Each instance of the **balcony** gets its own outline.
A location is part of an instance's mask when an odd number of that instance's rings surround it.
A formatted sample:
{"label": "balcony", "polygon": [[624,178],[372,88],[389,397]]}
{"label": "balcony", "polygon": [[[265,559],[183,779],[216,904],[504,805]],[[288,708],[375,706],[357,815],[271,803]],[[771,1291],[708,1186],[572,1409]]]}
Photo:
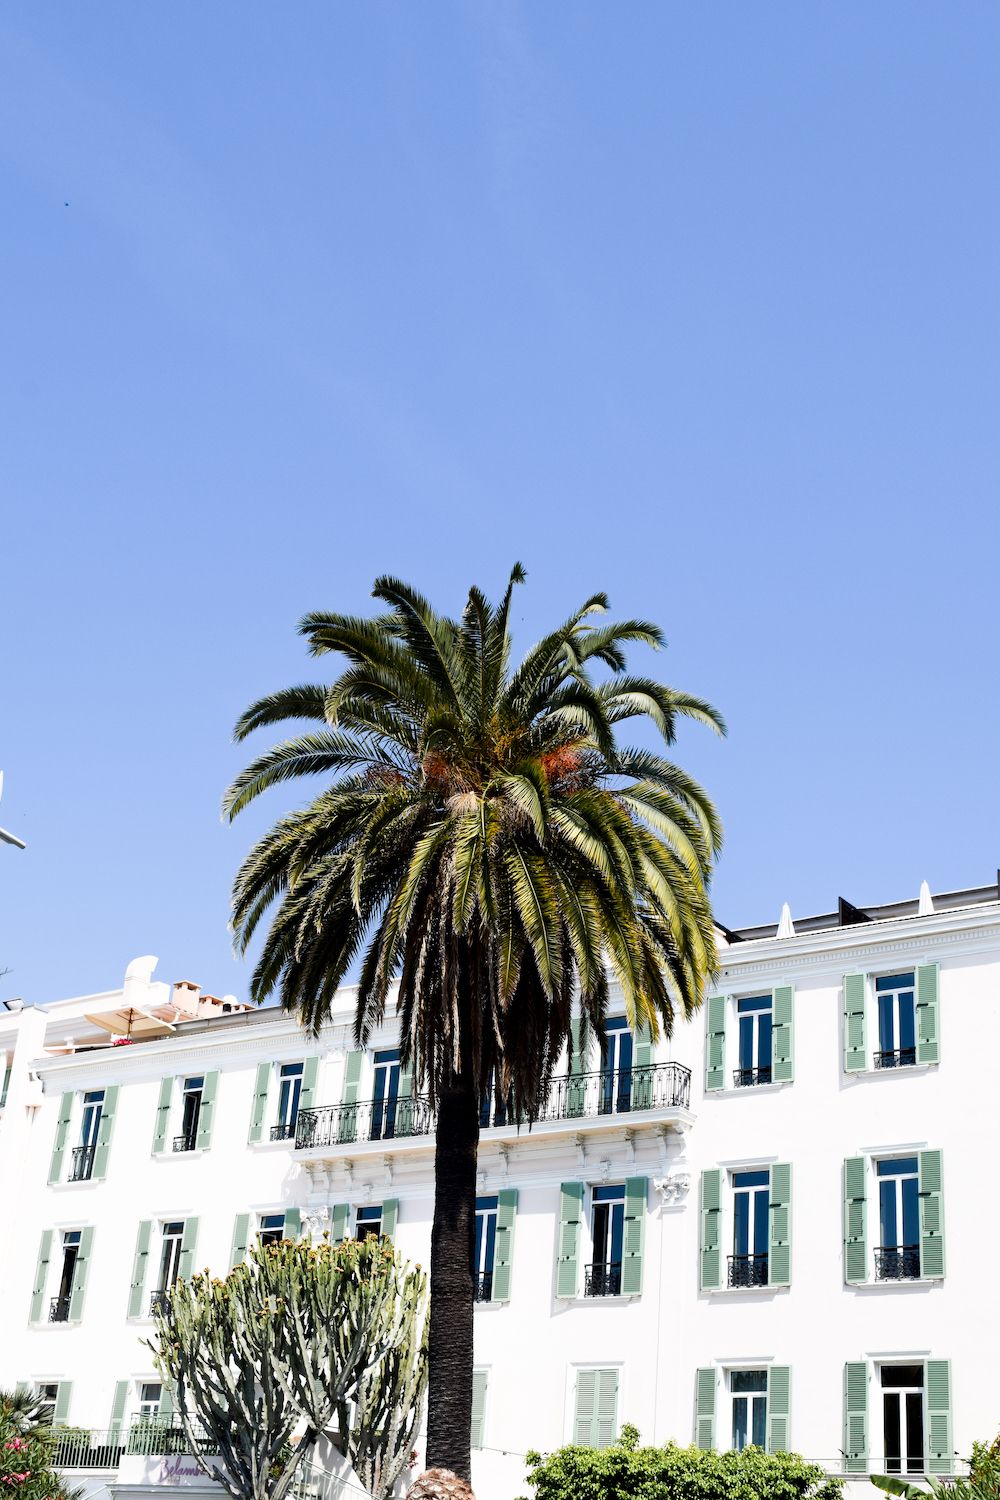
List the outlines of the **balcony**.
{"label": "balcony", "polygon": [[622,1271],[621,1262],[587,1264],[584,1269],[584,1296],[589,1297],[616,1297],[621,1295]]}
{"label": "balcony", "polygon": [[278,1141],[294,1139],[296,1132],[296,1121],[280,1122],[270,1128],[270,1141]]}
{"label": "balcony", "polygon": [[751,1087],[772,1083],[772,1069],[770,1065],[750,1068],[739,1068],[734,1071],[733,1080],[735,1087]]}
{"label": "balcony", "polygon": [[154,1317],[164,1315],[168,1312],[170,1301],[170,1289],[159,1289],[152,1292],[150,1299],[149,1316]]}
{"label": "balcony", "polygon": [[917,1060],[915,1047],[890,1050],[880,1050],[875,1052],[874,1057],[875,1069],[883,1069],[915,1066]]}
{"label": "balcony", "polygon": [[493,1281],[493,1271],[474,1272],[472,1276],[473,1292],[473,1302],[488,1302],[492,1301]]}
{"label": "balcony", "polygon": [[68,1322],[70,1310],[71,1296],[67,1294],[52,1298],[50,1303],[49,1322]]}
{"label": "balcony", "polygon": [[196,1131],[189,1131],[173,1137],[171,1149],[175,1152],[190,1152],[196,1150],[197,1140],[197,1135]]}
{"label": "balcony", "polygon": [[768,1256],[765,1252],[756,1254],[734,1255],[728,1257],[728,1287],[733,1288],[744,1288],[768,1285]]}
{"label": "balcony", "polygon": [[72,1161],[69,1180],[73,1182],[91,1180],[96,1150],[96,1145],[86,1145],[77,1147],[72,1150]]}
{"label": "balcony", "polygon": [[[563,1077],[555,1082],[548,1101],[538,1115],[538,1122],[566,1122],[690,1107],[690,1069],[672,1062],[618,1072],[599,1072]],[[414,1095],[387,1101],[367,1101],[300,1110],[295,1131],[295,1150],[304,1150],[353,1145],[357,1143],[428,1137],[434,1132],[434,1117],[427,1100]],[[491,1101],[481,1116],[484,1131],[519,1126],[519,1120],[508,1116],[505,1106]]]}
{"label": "balcony", "polygon": [[918,1245],[895,1247],[877,1247],[875,1251],[876,1281],[896,1281],[920,1278],[920,1250]]}
{"label": "balcony", "polygon": [[[124,1422],[100,1431],[73,1428],[61,1429],[57,1427],[52,1430],[53,1448],[52,1464],[55,1469],[89,1471],[118,1469],[123,1455],[172,1456],[191,1453],[192,1443],[181,1427],[169,1425],[155,1417],[140,1416],[130,1423]],[[217,1454],[218,1447],[199,1425],[194,1434],[198,1452],[207,1455]]]}

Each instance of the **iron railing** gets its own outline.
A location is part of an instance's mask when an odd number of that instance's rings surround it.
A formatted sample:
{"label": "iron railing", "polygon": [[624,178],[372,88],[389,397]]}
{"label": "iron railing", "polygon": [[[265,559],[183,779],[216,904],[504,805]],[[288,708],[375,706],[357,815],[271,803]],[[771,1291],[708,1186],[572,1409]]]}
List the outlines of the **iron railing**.
{"label": "iron railing", "polygon": [[59,1295],[51,1299],[49,1318],[49,1322],[68,1322],[71,1302],[71,1295]]}
{"label": "iron railing", "polygon": [[916,1065],[916,1047],[889,1050],[879,1050],[874,1053],[875,1069],[895,1068]]}
{"label": "iron railing", "polygon": [[728,1257],[728,1287],[735,1288],[762,1286],[768,1284],[768,1253],[733,1255]]}
{"label": "iron railing", "polygon": [[771,1065],[749,1068],[739,1068],[734,1071],[734,1087],[749,1087],[772,1083],[772,1069]]}
{"label": "iron railing", "polygon": [[[567,1120],[665,1109],[689,1107],[691,1070],[678,1063],[670,1062],[611,1073],[603,1072],[565,1076],[557,1081],[537,1118],[541,1121]],[[300,1110],[295,1133],[296,1150],[431,1134],[435,1121],[427,1099],[407,1095],[392,1102],[372,1100]],[[522,1124],[494,1106],[483,1110],[484,1128],[497,1128],[502,1124]]]}
{"label": "iron railing", "polygon": [[153,1290],[150,1299],[149,1315],[153,1317],[164,1314],[169,1310],[170,1296],[170,1288]]}
{"label": "iron railing", "polygon": [[294,1139],[296,1131],[296,1121],[288,1121],[273,1125],[270,1130],[270,1139],[273,1141],[278,1141],[290,1139]]}
{"label": "iron railing", "polygon": [[584,1295],[588,1297],[597,1297],[620,1296],[622,1283],[622,1262],[601,1262],[586,1265],[584,1269]]}
{"label": "iron railing", "polygon": [[70,1181],[78,1181],[89,1180],[92,1174],[96,1150],[96,1145],[84,1145],[72,1149],[72,1163],[70,1173]]}
{"label": "iron railing", "polygon": [[920,1251],[919,1244],[895,1247],[876,1247],[875,1254],[876,1281],[892,1280],[918,1279],[920,1275]]}
{"label": "iron railing", "polygon": [[172,1145],[173,1151],[179,1153],[194,1151],[197,1145],[197,1130],[191,1130],[178,1135],[173,1138]]}
{"label": "iron railing", "polygon": [[478,1302],[488,1302],[492,1300],[493,1278],[493,1272],[491,1271],[474,1272],[472,1276],[473,1288],[473,1301]]}

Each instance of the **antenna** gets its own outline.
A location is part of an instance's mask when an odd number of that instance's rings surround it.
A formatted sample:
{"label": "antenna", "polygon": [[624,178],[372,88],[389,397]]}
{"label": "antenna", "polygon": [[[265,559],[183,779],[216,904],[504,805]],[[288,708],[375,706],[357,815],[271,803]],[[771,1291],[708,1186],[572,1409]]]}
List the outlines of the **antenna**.
{"label": "antenna", "polygon": [[[0,827],[0,840],[19,848],[24,849],[26,846],[24,842],[15,835]],[[0,798],[2,798],[3,786],[3,772],[0,770]]]}

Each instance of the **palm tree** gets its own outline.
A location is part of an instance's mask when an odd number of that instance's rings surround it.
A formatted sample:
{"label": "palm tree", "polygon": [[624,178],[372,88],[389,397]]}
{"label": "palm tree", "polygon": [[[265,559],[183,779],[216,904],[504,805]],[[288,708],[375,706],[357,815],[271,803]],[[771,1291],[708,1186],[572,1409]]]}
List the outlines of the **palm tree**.
{"label": "palm tree", "polygon": [[498,607],[472,587],[460,621],[439,614],[414,590],[394,578],[381,577],[372,592],[387,608],[370,618],[310,613],[299,626],[313,654],[339,653],[347,666],[330,686],[299,685],[260,699],[240,717],[236,737],[291,718],[313,720],[317,726],[252,761],[227,791],[223,807],[231,820],[267,788],[303,775],[324,775],[329,781],[308,805],[280,819],[253,847],[234,881],[233,914],[237,948],[245,952],[265,916],[270,919],[250,988],[255,1002],[273,996],[316,1032],[328,1015],[338,986],[357,959],[361,964],[354,1033],[361,1046],[382,1019],[394,984],[403,1055],[436,1112],[435,1201],[431,1247],[427,1464],[469,1478],[473,1351],[472,1257],[481,1099],[493,1088],[524,1123],[536,1118],[570,1034],[573,997],[578,996],[584,1030],[602,1032],[611,972],[620,985],[630,1020],[666,1032],[698,1005],[716,959],[707,884],[721,835],[716,812],[704,791],[676,765],[648,750],[618,746],[616,725],[646,715],[669,744],[681,715],[724,733],[721,717],[707,702],[626,671],[626,644],[662,645],[660,630],[647,622],[599,623],[607,599],[598,593],[511,667],[509,620],[513,587],[526,576],[518,564]]}
{"label": "palm tree", "polygon": [[14,1389],[0,1389],[0,1421],[9,1422],[21,1435],[33,1429],[49,1425],[45,1420],[51,1404],[36,1391],[25,1386],[20,1386]]}

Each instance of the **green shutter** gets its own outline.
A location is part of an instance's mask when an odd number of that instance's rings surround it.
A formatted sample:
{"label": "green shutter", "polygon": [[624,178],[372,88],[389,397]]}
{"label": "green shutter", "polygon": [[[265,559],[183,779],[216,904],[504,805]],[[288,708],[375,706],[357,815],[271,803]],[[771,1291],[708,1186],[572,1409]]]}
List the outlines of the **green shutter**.
{"label": "green shutter", "polygon": [[623,1255],[621,1286],[622,1296],[640,1296],[642,1289],[642,1263],[647,1194],[647,1180],[644,1176],[626,1179],[625,1188]]}
{"label": "green shutter", "polygon": [[3,1070],[3,1081],[0,1087],[0,1110],[6,1105],[9,1090],[9,1086],[12,1070],[12,1060],[8,1059]]}
{"label": "green shutter", "polygon": [[862,974],[845,975],[843,982],[843,1067],[846,1072],[864,1070],[867,1064],[866,1041],[866,976]]}
{"label": "green shutter", "polygon": [[299,1104],[299,1109],[308,1109],[314,1107],[319,1065],[319,1058],[314,1055],[305,1059],[303,1070]]}
{"label": "green shutter", "polygon": [[231,1246],[230,1261],[230,1267],[234,1268],[245,1260],[248,1245],[250,1217],[248,1213],[241,1213],[236,1216]]}
{"label": "green shutter", "polygon": [[76,1322],[82,1319],[94,1237],[94,1228],[89,1226],[82,1229],[75,1267],[69,1307],[69,1320]]}
{"label": "green shutter", "polygon": [[582,1369],[577,1371],[575,1395],[574,1431],[573,1440],[574,1444],[580,1446],[593,1446],[597,1391],[597,1382],[598,1372],[593,1369]]}
{"label": "green shutter", "polygon": [[616,1440],[618,1425],[617,1421],[619,1373],[618,1369],[604,1369],[597,1372],[597,1391],[595,1432],[594,1445],[599,1448],[609,1447]]}
{"label": "green shutter", "polygon": [[846,1158],[843,1171],[844,1193],[844,1278],[846,1283],[860,1283],[866,1281],[868,1276],[866,1229],[867,1208],[866,1197],[867,1164],[864,1157]]}
{"label": "green shutter", "polygon": [[174,1419],[174,1397],[173,1386],[165,1380],[161,1386],[161,1396],[157,1413],[159,1421],[166,1427],[172,1426]]}
{"label": "green shutter", "polygon": [[149,1252],[152,1229],[152,1220],[140,1221],[138,1228],[128,1306],[128,1318],[142,1317],[144,1310],[144,1299]]}
{"label": "green shutter", "polygon": [[768,1453],[789,1452],[790,1384],[790,1366],[772,1366],[768,1372],[767,1397],[767,1449]]}
{"label": "green shutter", "polygon": [[194,1273],[199,1223],[198,1217],[192,1217],[185,1220],[178,1264],[178,1277],[188,1281]]}
{"label": "green shutter", "polygon": [[725,1089],[725,1041],[727,998],[721,995],[711,995],[706,1008],[707,1021],[706,1040],[706,1062],[705,1087],[707,1091]]}
{"label": "green shutter", "polygon": [[916,1059],[918,1063],[935,1063],[939,1061],[938,1001],[939,989],[939,967],[935,964],[918,966],[916,973]]}
{"label": "green shutter", "polygon": [[945,1250],[943,1204],[943,1159],[941,1150],[919,1152],[918,1165],[918,1184],[920,1219],[920,1275],[929,1278],[943,1278],[945,1274]]}
{"label": "green shutter", "polygon": [[394,1198],[384,1201],[382,1205],[381,1224],[381,1234],[391,1239],[395,1235],[398,1215],[398,1199]]}
{"label": "green shutter", "polygon": [[635,1028],[633,1042],[633,1058],[630,1105],[633,1110],[651,1108],[653,1101],[653,1046],[650,1025],[643,1021]]}
{"label": "green shutter", "polygon": [[585,1080],[586,1060],[582,1017],[574,1017],[571,1021],[571,1032],[569,1062],[569,1077],[566,1096],[566,1115],[571,1118],[579,1117],[584,1113],[586,1086]]}
{"label": "green shutter", "polygon": [[93,1162],[92,1179],[101,1180],[106,1176],[108,1159],[119,1093],[119,1085],[113,1085],[105,1089],[98,1129],[97,1140]]}
{"label": "green shutter", "polygon": [[397,1091],[397,1104],[395,1116],[395,1135],[400,1138],[412,1135],[414,1122],[413,1079],[413,1067],[411,1062],[400,1068]]}
{"label": "green shutter", "polygon": [[342,1104],[351,1105],[358,1102],[360,1081],[364,1056],[364,1051],[356,1050],[349,1053],[346,1060],[342,1097]]}
{"label": "green shutter", "polygon": [[283,1231],[284,1238],[297,1241],[301,1233],[301,1210],[297,1207],[292,1207],[285,1212]]}
{"label": "green shutter", "polygon": [[196,1146],[198,1150],[210,1150],[213,1131],[219,1080],[219,1072],[211,1071],[205,1075],[198,1120]]}
{"label": "green shutter", "polygon": [[44,1305],[47,1286],[53,1236],[53,1230],[45,1229],[41,1235],[30,1309],[30,1321],[36,1323],[44,1320],[48,1315]]}
{"label": "green shutter", "polygon": [[109,1429],[109,1444],[113,1446],[119,1442],[124,1421],[129,1389],[129,1381],[123,1379],[115,1384]]}
{"label": "green shutter", "polygon": [[512,1259],[514,1227],[518,1197],[517,1189],[503,1189],[498,1192],[498,1200],[491,1299],[496,1302],[507,1302],[510,1298],[512,1273]]}
{"label": "green shutter", "polygon": [[167,1141],[174,1083],[173,1077],[164,1077],[161,1081],[156,1115],[152,1150],[154,1154],[165,1152]]}
{"label": "green shutter", "polygon": [[710,1367],[698,1368],[696,1375],[695,1436],[695,1444],[698,1449],[705,1451],[715,1449],[715,1423],[717,1374],[715,1369]]}
{"label": "green shutter", "polygon": [[770,1170],[769,1207],[769,1239],[768,1284],[778,1286],[790,1286],[791,1228],[791,1180],[792,1170],[790,1164],[774,1164]]}
{"label": "green shutter", "polygon": [[573,1298],[577,1295],[578,1275],[578,1261],[584,1187],[581,1182],[563,1182],[560,1188],[560,1216],[556,1290],[557,1298]]}
{"label": "green shutter", "polygon": [[331,1242],[338,1245],[347,1237],[350,1209],[348,1204],[336,1204],[332,1206],[331,1217]]}
{"label": "green shutter", "polygon": [[473,1381],[471,1435],[471,1449],[483,1449],[485,1434],[485,1410],[488,1372],[484,1370],[473,1370]]}
{"label": "green shutter", "polygon": [[722,1283],[721,1244],[721,1206],[722,1174],[719,1169],[703,1171],[701,1177],[700,1200],[700,1267],[699,1284],[701,1290],[719,1289]]}
{"label": "green shutter", "polygon": [[72,1381],[60,1381],[57,1386],[57,1391],[53,1414],[53,1425],[60,1426],[66,1425],[69,1413],[72,1389]]}
{"label": "green shutter", "polygon": [[48,1182],[52,1184],[61,1181],[63,1155],[67,1140],[72,1116],[74,1097],[73,1092],[66,1092],[61,1095],[54,1143],[50,1163]]}
{"label": "green shutter", "polygon": [[773,990],[772,1080],[776,1082],[791,1082],[794,1077],[794,989],[790,986],[778,986]]}
{"label": "green shutter", "polygon": [[397,1099],[408,1099],[412,1097],[413,1089],[413,1066],[411,1061],[401,1066],[400,1070],[397,1089]]}
{"label": "green shutter", "polygon": [[926,1364],[926,1386],[928,1423],[927,1446],[927,1472],[936,1475],[948,1475],[952,1473],[954,1459],[952,1433],[950,1363],[946,1360],[928,1360]]}
{"label": "green shutter", "polygon": [[868,1365],[866,1361],[846,1362],[844,1370],[844,1432],[843,1445],[845,1474],[866,1474],[868,1467]]}
{"label": "green shutter", "polygon": [[251,1122],[248,1137],[249,1143],[258,1143],[262,1140],[271,1072],[271,1063],[262,1061],[257,1068]]}

